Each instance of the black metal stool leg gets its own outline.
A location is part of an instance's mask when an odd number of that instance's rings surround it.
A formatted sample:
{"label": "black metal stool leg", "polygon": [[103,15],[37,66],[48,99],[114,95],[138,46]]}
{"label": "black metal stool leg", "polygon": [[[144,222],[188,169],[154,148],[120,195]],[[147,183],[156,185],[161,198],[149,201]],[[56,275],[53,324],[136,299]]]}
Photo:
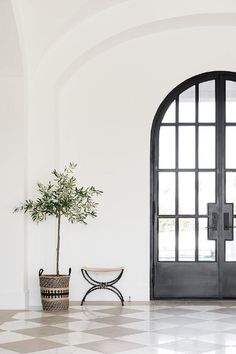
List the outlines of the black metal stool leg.
{"label": "black metal stool leg", "polygon": [[113,286],[110,286],[106,288],[106,289],[111,291],[116,294],[119,298],[121,302],[122,306],[124,306],[124,301],[123,297],[121,293],[117,288]]}
{"label": "black metal stool leg", "polygon": [[88,295],[93,291],[97,290],[98,288],[99,290],[99,286],[95,285],[96,286],[91,287],[86,293],[83,298],[81,302],[81,306],[82,306],[87,296]]}

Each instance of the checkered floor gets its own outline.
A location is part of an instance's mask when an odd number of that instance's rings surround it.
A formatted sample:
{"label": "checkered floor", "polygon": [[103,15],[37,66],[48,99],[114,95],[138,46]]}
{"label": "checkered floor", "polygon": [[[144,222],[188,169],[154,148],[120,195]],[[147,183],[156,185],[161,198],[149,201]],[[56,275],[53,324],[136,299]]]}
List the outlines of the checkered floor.
{"label": "checkered floor", "polygon": [[41,354],[111,354],[115,353],[130,354],[168,354],[181,353],[236,354],[236,301],[168,301],[157,301],[144,304],[127,303],[123,308],[118,304],[114,305],[87,305],[82,307],[77,303],[72,303],[68,313],[44,313],[40,311],[0,311],[0,354],[28,353]]}

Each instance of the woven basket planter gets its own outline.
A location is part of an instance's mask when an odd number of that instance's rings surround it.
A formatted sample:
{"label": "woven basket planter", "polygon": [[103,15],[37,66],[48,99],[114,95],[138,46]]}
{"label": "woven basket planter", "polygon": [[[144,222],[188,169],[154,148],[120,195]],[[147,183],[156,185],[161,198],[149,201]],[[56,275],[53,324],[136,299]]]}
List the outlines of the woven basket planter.
{"label": "woven basket planter", "polygon": [[40,287],[41,295],[42,306],[44,311],[67,311],[69,307],[69,284],[71,271],[70,267],[68,275],[42,275],[44,269],[40,269],[39,274]]}

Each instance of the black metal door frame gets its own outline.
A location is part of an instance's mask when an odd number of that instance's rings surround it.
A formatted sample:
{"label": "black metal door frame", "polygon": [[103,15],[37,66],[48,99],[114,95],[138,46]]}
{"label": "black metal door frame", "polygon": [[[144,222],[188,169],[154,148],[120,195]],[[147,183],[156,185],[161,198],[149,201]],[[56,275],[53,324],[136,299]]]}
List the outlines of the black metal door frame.
{"label": "black metal door frame", "polygon": [[[228,206],[225,201],[226,200],[225,191],[225,163],[224,159],[225,143],[225,81],[228,80],[236,81],[236,73],[232,72],[218,71],[213,71],[195,76],[183,82],[170,92],[159,107],[154,118],[151,133],[151,142],[150,165],[151,169],[150,178],[151,195],[150,202],[150,224],[151,228],[150,247],[150,299],[156,299],[154,288],[156,277],[158,247],[157,240],[157,214],[158,202],[157,197],[158,179],[157,175],[159,141],[158,140],[159,132],[161,123],[166,111],[173,100],[176,100],[176,104],[177,108],[176,113],[178,115],[178,95],[195,84],[195,98],[198,103],[198,85],[204,81],[215,80],[216,84],[216,124],[215,122],[216,130],[216,202],[215,207],[219,216],[218,224],[218,230],[224,230],[224,224],[223,216],[228,213]],[[232,279],[232,272],[229,264],[225,264],[225,240],[231,238],[223,235],[218,235],[214,238],[214,233],[209,230],[211,239],[215,239],[217,243],[216,248],[216,261],[210,272],[215,275],[217,271],[218,293],[213,298],[224,298],[224,288],[227,282],[227,276],[226,272],[230,273],[230,279]],[[197,262],[197,253],[194,263],[200,268],[203,275],[205,270],[209,272],[209,267],[205,266],[205,262]],[[196,182],[195,189],[195,200],[197,200],[198,187]],[[178,144],[178,130],[177,128],[176,143],[176,154],[178,154],[177,150]],[[196,107],[196,125],[198,125],[198,111]],[[236,296],[236,280],[234,286],[235,288],[235,298]],[[198,148],[196,145],[196,156],[198,153]],[[182,267],[183,261],[177,266]],[[199,166],[195,165],[195,172]],[[196,253],[199,251],[196,246]],[[197,212],[195,209],[195,219]],[[236,262],[235,264],[235,272],[236,270]],[[178,123],[178,117],[176,118]],[[208,122],[206,125],[210,125]]]}

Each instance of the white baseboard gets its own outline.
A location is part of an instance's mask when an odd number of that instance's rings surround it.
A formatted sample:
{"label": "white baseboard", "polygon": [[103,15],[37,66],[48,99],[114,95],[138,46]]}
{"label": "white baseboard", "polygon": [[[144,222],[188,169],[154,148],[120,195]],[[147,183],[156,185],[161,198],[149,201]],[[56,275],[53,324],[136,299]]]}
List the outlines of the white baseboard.
{"label": "white baseboard", "polygon": [[28,291],[23,291],[25,292],[9,293],[0,293],[0,309],[12,310],[13,309],[26,309],[28,306],[28,298],[29,296]]}

